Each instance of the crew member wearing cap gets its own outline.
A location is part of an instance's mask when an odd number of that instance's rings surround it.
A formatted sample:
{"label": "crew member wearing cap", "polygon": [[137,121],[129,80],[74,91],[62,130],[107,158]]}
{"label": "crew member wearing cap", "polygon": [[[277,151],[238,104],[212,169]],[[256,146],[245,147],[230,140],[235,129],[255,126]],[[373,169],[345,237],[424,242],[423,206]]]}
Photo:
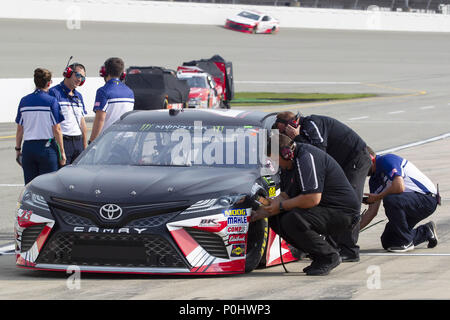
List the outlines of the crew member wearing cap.
{"label": "crew member wearing cap", "polygon": [[375,159],[371,167],[369,184],[370,192],[365,202],[370,206],[361,219],[361,228],[366,227],[377,214],[382,200],[388,221],[381,237],[381,242],[384,249],[393,252],[404,252],[412,250],[421,243],[428,241],[428,248],[433,248],[438,244],[438,240],[435,223],[432,221],[414,228],[419,222],[433,214],[440,203],[439,192],[430,179],[425,175],[411,162],[394,154],[376,155],[370,148],[369,150]]}
{"label": "crew member wearing cap", "polygon": [[89,142],[91,142],[95,139],[125,113],[133,110],[134,104],[134,94],[132,90],[121,81],[125,78],[125,68],[123,60],[121,58],[113,57],[106,60],[100,71],[100,75],[105,79],[105,85],[97,90],[95,102],[93,110],[95,113],[95,117]]}
{"label": "crew member wearing cap", "polygon": [[[327,153],[334,158],[343,170],[355,193],[359,202],[362,202],[364,187],[367,175],[371,165],[371,158],[366,148],[366,144],[360,136],[348,126],[333,118],[319,115],[312,115],[305,117],[288,111],[278,113],[274,127],[297,142],[307,143],[319,148]],[[351,232],[345,233],[333,239],[337,244],[343,262],[355,262],[359,261],[359,246],[357,245],[360,229],[358,223]]]}
{"label": "crew member wearing cap", "polygon": [[36,90],[32,93],[22,98],[19,105],[16,120],[17,125],[16,138],[16,156],[19,160],[22,155],[22,162],[18,161],[23,167],[25,185],[39,175],[52,172],[58,170],[58,161],[61,166],[65,165],[66,158],[63,145],[60,124],[64,119],[58,101],[47,93],[51,84],[51,72],[46,69],[38,68],[34,70],[34,82],[36,86]]}
{"label": "crew member wearing cap", "polygon": [[[333,158],[321,150],[308,144],[296,143],[284,135],[279,134],[279,165],[282,170],[281,177],[281,192],[279,196],[271,200],[269,205],[252,212],[251,221],[255,221],[262,218],[270,217],[269,222],[270,227],[290,244],[309,254],[313,261],[310,265],[302,270],[308,275],[326,275],[333,269],[340,264],[341,260],[339,253],[324,237],[329,236],[335,236],[343,232],[348,232],[357,223],[360,204],[341,168]],[[271,139],[272,145],[278,136],[274,135]]]}
{"label": "crew member wearing cap", "polygon": [[76,90],[76,88],[84,84],[86,75],[84,65],[77,63],[73,63],[65,69],[63,73],[64,79],[63,81],[49,90],[49,94],[55,97],[58,101],[65,120],[60,124],[63,136],[64,146],[67,159],[66,164],[71,164],[86,147],[87,145],[87,128],[84,116],[87,114],[81,93]]}

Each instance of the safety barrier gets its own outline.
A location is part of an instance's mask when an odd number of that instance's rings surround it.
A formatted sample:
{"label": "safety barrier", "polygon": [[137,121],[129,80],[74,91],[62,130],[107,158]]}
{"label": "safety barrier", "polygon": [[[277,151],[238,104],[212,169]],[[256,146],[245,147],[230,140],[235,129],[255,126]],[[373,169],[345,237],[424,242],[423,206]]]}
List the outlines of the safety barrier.
{"label": "safety barrier", "polygon": [[[0,109],[0,122],[14,122],[17,114],[17,108],[22,97],[34,91],[35,87],[32,78],[21,78],[19,79],[0,79],[0,88],[6,89],[2,93],[2,106]],[[82,93],[88,115],[86,115],[91,117],[95,115],[92,110],[95,99],[96,90],[104,84],[103,78],[99,77],[88,77],[86,80],[86,84],[76,89]],[[57,84],[61,82],[63,78],[53,78],[53,85]]]}
{"label": "safety barrier", "polygon": [[[256,9],[269,13],[280,20],[280,27],[285,28],[307,28],[330,29],[363,30],[450,32],[450,15],[405,13],[374,11],[340,10],[301,8],[293,7],[251,6],[217,4],[151,1],[99,0],[12,0],[2,2],[0,6],[0,18],[27,19],[65,20],[68,28],[77,28],[85,21],[100,21],[150,23],[164,23],[218,25],[222,25],[227,17],[234,14],[243,9]],[[2,88],[2,99],[6,107],[0,108],[0,122],[10,122],[14,120],[20,97],[33,91],[33,81],[29,79],[0,79],[0,88]],[[92,115],[92,105],[94,101],[96,89],[104,83],[102,78],[88,78],[87,83],[79,90],[83,94],[88,112]],[[62,80],[54,79],[55,84]]]}
{"label": "safety barrier", "polygon": [[299,7],[250,6],[240,5],[183,2],[110,0],[15,0],[1,3],[0,18],[35,19],[66,20],[68,28],[76,28],[84,21],[102,21],[125,22],[193,24],[222,25],[227,17],[236,13],[244,8],[249,9],[256,9],[267,12],[279,19],[281,28],[310,28],[360,30],[409,31],[442,32],[450,32],[450,16],[441,14],[407,13],[401,12],[303,8]]}

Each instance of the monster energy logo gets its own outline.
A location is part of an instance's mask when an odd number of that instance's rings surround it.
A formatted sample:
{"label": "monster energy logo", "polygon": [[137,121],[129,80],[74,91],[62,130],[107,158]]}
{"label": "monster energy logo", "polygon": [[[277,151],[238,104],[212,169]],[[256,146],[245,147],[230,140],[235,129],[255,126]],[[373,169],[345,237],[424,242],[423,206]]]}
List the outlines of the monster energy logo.
{"label": "monster energy logo", "polygon": [[147,131],[151,129],[153,125],[151,124],[143,124],[139,130],[142,131]]}

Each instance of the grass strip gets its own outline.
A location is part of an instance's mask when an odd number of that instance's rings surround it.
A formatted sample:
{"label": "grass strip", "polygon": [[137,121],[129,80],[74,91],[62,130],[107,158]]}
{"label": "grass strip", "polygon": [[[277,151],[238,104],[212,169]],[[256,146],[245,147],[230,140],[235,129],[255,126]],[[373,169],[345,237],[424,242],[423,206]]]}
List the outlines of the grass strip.
{"label": "grass strip", "polygon": [[295,93],[251,92],[237,92],[231,102],[233,106],[247,106],[251,105],[253,106],[295,104],[337,100],[356,99],[377,96],[374,94],[369,94],[365,93],[361,94],[355,94],[315,93]]}

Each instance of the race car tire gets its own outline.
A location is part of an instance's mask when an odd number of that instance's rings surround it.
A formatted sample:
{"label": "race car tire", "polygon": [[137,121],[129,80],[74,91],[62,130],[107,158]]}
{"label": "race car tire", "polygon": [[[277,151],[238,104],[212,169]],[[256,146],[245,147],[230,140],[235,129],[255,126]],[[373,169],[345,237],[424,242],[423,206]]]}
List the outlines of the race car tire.
{"label": "race car tire", "polygon": [[268,219],[266,218],[250,223],[249,226],[247,244],[245,271],[246,273],[250,272],[259,266],[261,260],[264,256],[266,249],[268,238]]}

